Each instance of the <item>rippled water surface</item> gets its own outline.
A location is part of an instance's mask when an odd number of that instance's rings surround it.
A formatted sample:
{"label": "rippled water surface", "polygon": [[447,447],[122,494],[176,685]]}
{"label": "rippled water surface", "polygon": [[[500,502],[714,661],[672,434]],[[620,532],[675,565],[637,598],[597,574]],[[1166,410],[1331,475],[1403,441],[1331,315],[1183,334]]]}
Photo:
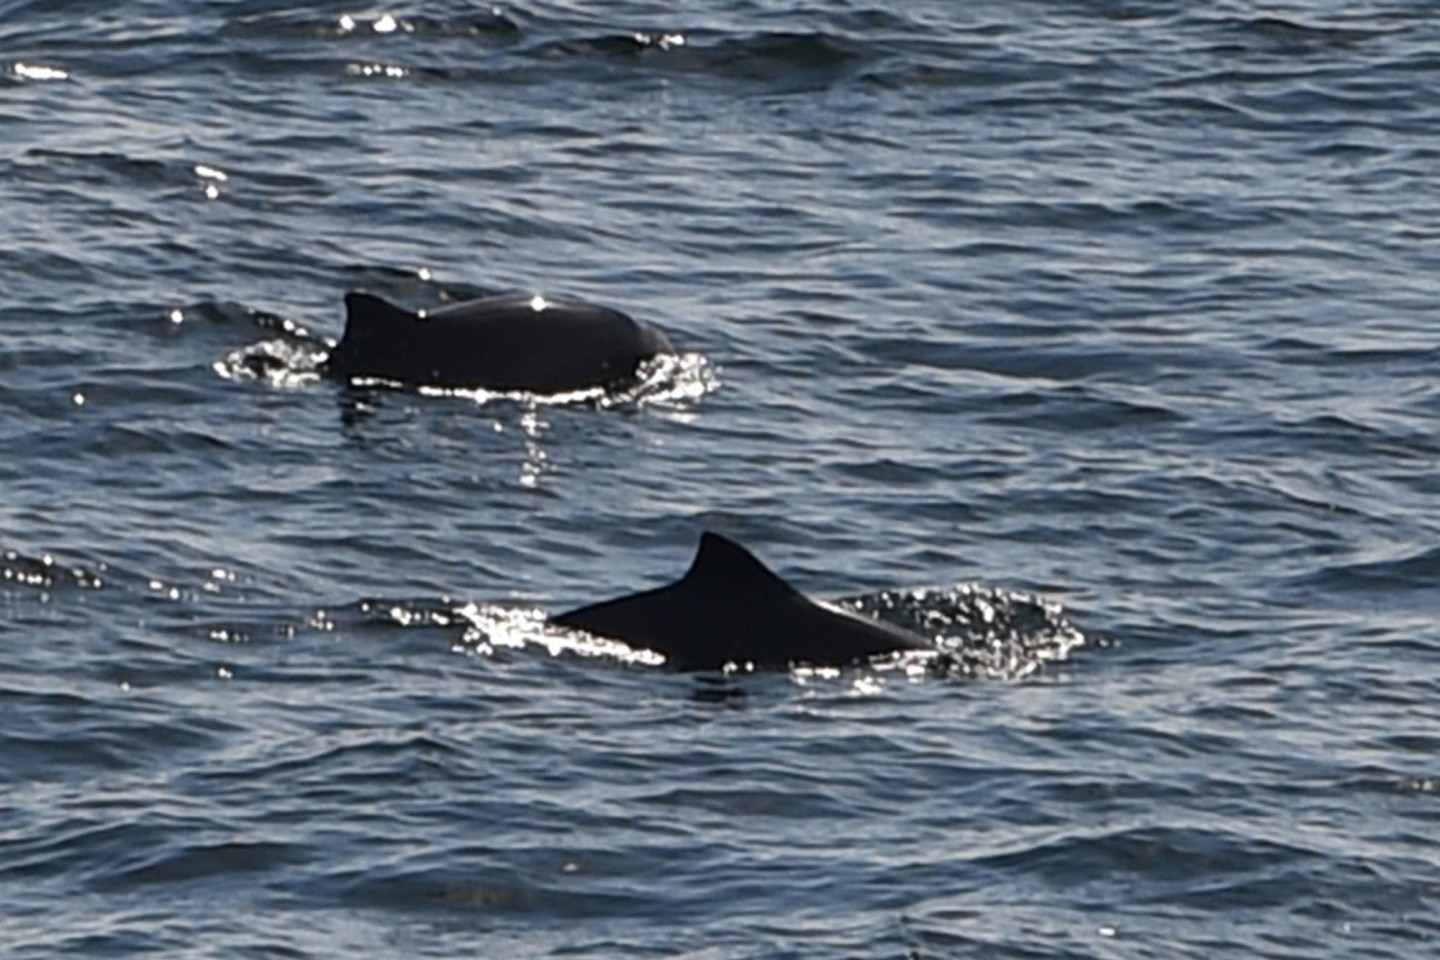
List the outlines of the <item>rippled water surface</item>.
{"label": "rippled water surface", "polygon": [[[1440,952],[1440,334],[1440,4],[1416,3],[913,2],[518,3],[20,2],[0,4],[0,952],[7,957],[1428,957]],[[313,374],[353,288],[418,308],[502,290],[590,298],[662,327],[685,355],[653,388],[609,401],[347,389]],[[676,673],[618,647],[556,633],[544,614],[666,582],[684,570],[703,528],[737,537],[799,588],[941,636],[956,654],[950,670],[891,665],[722,675]]]}

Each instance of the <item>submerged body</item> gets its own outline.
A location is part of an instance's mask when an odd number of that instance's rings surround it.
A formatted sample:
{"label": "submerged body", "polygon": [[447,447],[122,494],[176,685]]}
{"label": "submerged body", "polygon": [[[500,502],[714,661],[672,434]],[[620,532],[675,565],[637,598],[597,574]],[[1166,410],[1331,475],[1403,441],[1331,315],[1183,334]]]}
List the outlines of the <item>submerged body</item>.
{"label": "submerged body", "polygon": [[372,294],[353,292],[345,297],[347,316],[345,334],[326,360],[323,372],[345,379],[377,378],[409,385],[552,394],[622,383],[634,378],[640,362],[674,349],[665,334],[614,309],[577,302],[548,302],[539,297],[505,296],[461,302],[429,313],[413,313]]}
{"label": "submerged body", "polygon": [[684,670],[718,669],[730,663],[780,667],[791,664],[844,665],[886,652],[933,647],[926,639],[887,624],[809,599],[768,569],[744,547],[720,535],[705,532],[690,570],[674,584],[577,609],[551,619],[552,624],[618,640],[663,654],[668,665]]}

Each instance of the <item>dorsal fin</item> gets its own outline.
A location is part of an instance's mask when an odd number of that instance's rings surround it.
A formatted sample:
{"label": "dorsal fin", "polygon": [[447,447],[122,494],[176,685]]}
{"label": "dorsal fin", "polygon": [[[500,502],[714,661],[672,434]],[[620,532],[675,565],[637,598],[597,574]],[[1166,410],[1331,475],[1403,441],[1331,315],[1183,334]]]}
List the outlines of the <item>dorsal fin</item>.
{"label": "dorsal fin", "polygon": [[363,333],[383,331],[385,327],[397,324],[410,323],[417,319],[417,315],[393,304],[381,297],[363,292],[355,291],[346,294],[344,300],[347,317],[347,333]]}
{"label": "dorsal fin", "polygon": [[687,585],[704,584],[713,591],[718,586],[727,592],[734,591],[741,602],[765,594],[800,595],[798,591],[770,570],[743,546],[719,534],[704,531],[693,563],[681,581]]}

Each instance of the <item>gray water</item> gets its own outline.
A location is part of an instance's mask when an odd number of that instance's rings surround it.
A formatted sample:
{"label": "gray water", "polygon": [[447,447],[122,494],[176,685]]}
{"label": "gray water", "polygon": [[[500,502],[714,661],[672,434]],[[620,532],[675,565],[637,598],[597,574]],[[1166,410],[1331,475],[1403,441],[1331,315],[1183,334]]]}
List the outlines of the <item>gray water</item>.
{"label": "gray water", "polygon": [[[1440,296],[1440,4],[1418,3],[913,2],[518,3],[68,2],[0,2],[0,955],[32,957],[1430,957],[1440,955],[1440,515],[1440,346],[1432,316]],[[685,355],[657,388],[611,402],[347,389],[311,374],[353,288],[419,308],[500,290],[587,298],[663,327]],[[962,670],[884,668],[688,675],[544,627],[544,615],[677,577],[704,528],[732,535],[806,592],[928,622],[970,658]]]}

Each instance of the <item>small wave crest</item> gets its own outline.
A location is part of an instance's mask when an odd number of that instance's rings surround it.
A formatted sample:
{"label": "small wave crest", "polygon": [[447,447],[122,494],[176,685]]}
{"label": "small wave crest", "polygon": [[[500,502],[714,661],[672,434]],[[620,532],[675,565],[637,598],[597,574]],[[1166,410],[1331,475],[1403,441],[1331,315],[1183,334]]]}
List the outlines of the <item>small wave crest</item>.
{"label": "small wave crest", "polygon": [[[926,655],[928,668],[943,675],[1013,680],[1033,675],[1046,664],[1065,660],[1073,649],[1085,645],[1086,635],[1070,621],[1059,605],[1032,595],[964,583],[953,587],[887,591],[840,600],[839,605],[935,639],[936,652]],[[900,662],[914,659],[906,655]]]}
{"label": "small wave crest", "polygon": [[320,368],[327,354],[323,349],[318,350],[312,345],[288,340],[279,339],[257,342],[230,352],[223,358],[214,362],[213,368],[218,375],[227,380],[261,380],[274,387],[295,387],[318,380],[320,376]]}
{"label": "small wave crest", "polygon": [[61,562],[51,555],[29,556],[14,550],[5,550],[0,555],[0,588],[15,586],[35,589],[47,592],[58,588],[99,589],[105,585],[106,567],[102,564],[94,568]]}
{"label": "small wave crest", "polygon": [[317,37],[330,37],[360,40],[366,38],[383,38],[391,36],[486,37],[505,39],[520,33],[520,24],[509,11],[497,5],[482,8],[475,12],[453,17],[442,17],[404,14],[399,16],[390,13],[362,14],[343,13],[335,16],[321,16],[308,9],[238,16],[229,20],[222,29],[223,35],[248,39],[288,39],[307,40]]}
{"label": "small wave crest", "polygon": [[1436,586],[1440,581],[1440,548],[1431,548],[1392,557],[1329,565],[1307,575],[1300,582],[1326,593],[1370,594],[1391,599],[1397,594],[1433,597]]}

